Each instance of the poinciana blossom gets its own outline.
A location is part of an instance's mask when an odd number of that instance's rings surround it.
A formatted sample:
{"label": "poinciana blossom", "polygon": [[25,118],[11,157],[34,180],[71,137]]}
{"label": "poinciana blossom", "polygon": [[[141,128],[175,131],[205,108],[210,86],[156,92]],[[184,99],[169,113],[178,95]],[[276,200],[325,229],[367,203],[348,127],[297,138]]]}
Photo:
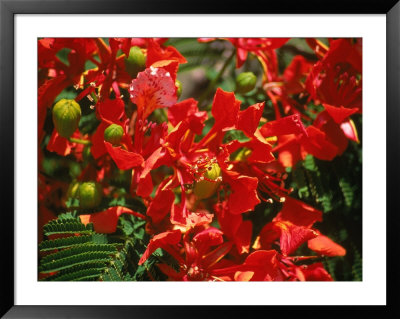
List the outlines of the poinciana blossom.
{"label": "poinciana blossom", "polygon": [[[38,45],[39,65],[39,210],[40,222],[49,234],[55,229],[46,224],[51,217],[57,217],[61,241],[46,243],[43,247],[60,243],[55,254],[63,255],[82,250],[76,264],[63,264],[53,272],[43,258],[50,279],[70,278],[83,273],[83,278],[141,280],[217,281],[332,281],[335,274],[324,267],[326,257],[342,261],[349,249],[347,232],[334,233],[327,226],[344,208],[349,219],[357,186],[351,186],[335,169],[334,159],[343,160],[360,141],[356,127],[360,126],[362,77],[361,58],[361,41],[357,39],[330,40],[324,44],[320,39],[306,39],[298,48],[285,38],[229,38],[232,59],[236,55],[236,69],[228,58],[217,76],[206,65],[209,87],[197,86],[196,77],[185,77],[197,61],[177,41],[157,38],[127,38],[89,39],[40,39]],[[330,186],[338,182],[347,207],[334,207],[335,214],[327,215],[329,208],[323,201],[338,201],[319,192],[325,188],[314,182],[318,168],[309,168],[301,161],[311,156],[329,167]],[[86,261],[84,249],[101,249],[92,233],[99,233],[98,238],[112,247],[113,255],[100,251],[105,261]],[[253,71],[251,87],[230,92],[228,77]],[[79,109],[67,119],[67,112],[58,112],[58,101],[66,101],[65,106]],[[194,40],[197,46],[212,50],[211,39]],[[202,105],[204,93],[215,94],[208,108]],[[219,44],[214,51],[219,56],[229,45]],[[309,45],[315,53],[302,52],[302,45]],[[73,246],[81,240],[88,240],[87,246]],[[189,84],[186,92],[179,83],[178,79]],[[249,53],[257,59],[246,62]],[[205,56],[203,62],[207,65],[209,57]],[[179,66],[188,62],[186,69]]]}
{"label": "poinciana blossom", "polygon": [[361,88],[362,84],[361,77],[362,68],[361,51],[361,40],[352,44],[350,39],[338,39],[330,42],[329,48],[320,61],[315,64],[306,81],[306,87],[312,98],[318,102],[326,103],[335,106],[339,107],[358,108],[360,112],[362,108],[362,101]]}
{"label": "poinciana blossom", "polygon": [[[230,242],[223,243],[223,233],[219,230],[211,227],[206,229],[189,231],[184,234],[182,241],[182,249],[178,245],[181,236],[179,230],[163,233],[155,236],[151,241],[146,251],[138,263],[140,264],[144,263],[151,253],[158,248],[163,248],[173,256],[178,261],[180,269],[177,271],[165,264],[159,264],[160,269],[173,280],[193,281],[216,280],[223,280],[218,277],[212,275],[214,271],[219,266],[218,262],[228,253],[232,245]],[[184,257],[180,256],[182,250]]]}

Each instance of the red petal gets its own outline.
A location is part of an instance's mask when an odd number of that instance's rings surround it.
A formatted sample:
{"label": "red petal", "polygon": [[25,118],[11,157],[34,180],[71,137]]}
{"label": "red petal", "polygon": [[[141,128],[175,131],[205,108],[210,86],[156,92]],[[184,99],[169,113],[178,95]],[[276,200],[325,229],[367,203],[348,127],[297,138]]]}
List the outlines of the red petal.
{"label": "red petal", "polygon": [[190,98],[176,104],[172,106],[168,109],[168,119],[172,125],[176,126],[180,121],[188,120],[189,122],[190,129],[197,134],[200,135],[202,131],[204,126],[204,122],[207,118],[207,114],[205,111],[199,112],[197,105],[197,101],[191,98]]}
{"label": "red petal", "polygon": [[316,221],[322,221],[322,212],[308,205],[303,202],[296,199],[290,197],[286,197],[282,210],[278,214],[272,221],[288,221],[298,226],[303,226],[308,228],[312,226]]}
{"label": "red petal", "polygon": [[237,129],[241,130],[247,134],[247,135],[252,136],[257,128],[264,108],[265,102],[261,102],[263,103],[258,103],[253,105],[249,107],[243,111],[239,111],[237,126]]}
{"label": "red petal", "polygon": [[169,73],[171,77],[174,82],[176,81],[177,74],[179,66],[179,64],[177,61],[171,60],[162,60],[154,63],[151,66],[155,68],[162,68]]}
{"label": "red petal", "polygon": [[170,74],[162,68],[148,68],[144,71],[139,73],[136,79],[133,80],[129,89],[131,100],[137,105],[139,114],[141,114],[140,120],[148,117],[155,109],[159,108],[170,107],[177,102],[175,82],[172,79]]}
{"label": "red petal", "polygon": [[154,198],[150,204],[147,211],[147,215],[151,217],[153,223],[159,223],[171,210],[172,205],[174,201],[175,197],[174,193],[170,190],[169,189],[163,190],[162,191],[159,187]]}
{"label": "red petal", "polygon": [[256,135],[252,140],[246,143],[245,146],[252,150],[251,154],[250,155],[247,159],[249,162],[268,163],[274,160],[275,159],[272,153],[271,154],[272,149],[271,145],[263,139],[263,138]]}
{"label": "red petal", "polygon": [[254,281],[268,281],[275,277],[276,277],[277,267],[278,263],[276,257],[276,251],[272,250],[267,251],[262,250],[251,253],[246,259],[243,265],[243,272],[254,272],[250,279],[250,274],[245,275],[243,273],[235,275],[236,280],[245,280],[243,279]]}
{"label": "red petal", "polygon": [[44,133],[43,128],[47,112],[47,108],[51,106],[56,98],[61,92],[69,83],[69,81],[64,74],[57,77],[49,80],[48,80],[39,88],[38,93],[38,136],[40,141]]}
{"label": "red petal", "polygon": [[292,60],[290,64],[285,70],[283,74],[283,77],[286,83],[286,87],[290,82],[290,84],[299,82],[302,78],[304,75],[308,73],[312,65],[302,56],[300,55],[296,55]]}
{"label": "red petal", "polygon": [[280,237],[280,247],[283,255],[289,255],[296,251],[299,246],[308,240],[317,236],[317,233],[311,229],[301,226],[297,226],[289,223],[277,222],[275,225],[275,227],[279,228],[281,232]]}
{"label": "red petal", "polygon": [[300,119],[299,113],[294,115],[288,116],[274,121],[268,122],[261,127],[260,130],[261,134],[265,137],[276,136],[291,134],[301,134],[308,135]]}
{"label": "red petal", "polygon": [[[153,190],[153,184],[151,174],[148,174],[143,177],[142,176],[140,173],[139,183],[138,181],[137,186],[136,194],[144,198],[149,197]],[[134,175],[136,174],[136,170],[135,169]]]}
{"label": "red petal", "polygon": [[270,49],[275,49],[279,48],[284,45],[288,40],[289,42],[289,38],[266,38],[267,41],[266,41]]}
{"label": "red petal", "polygon": [[281,164],[285,167],[292,167],[299,161],[303,159],[301,155],[300,143],[299,143],[297,138],[293,135],[283,136],[279,137],[278,142],[278,146],[273,149],[272,152],[278,152],[278,157]]}
{"label": "red petal", "polygon": [[191,98],[184,100],[172,106],[168,109],[168,119],[174,127],[175,126],[179,123],[179,122],[184,120],[190,116],[198,111],[198,107],[197,106],[198,102],[192,98]]}
{"label": "red petal", "polygon": [[319,235],[311,229],[301,226],[296,226],[289,222],[285,221],[275,221],[268,224],[261,230],[260,235],[260,243],[263,248],[269,249],[273,243],[277,238],[280,238],[280,245],[281,251],[284,256],[289,255],[297,250],[302,244],[310,239],[314,238]]}
{"label": "red petal", "polygon": [[125,207],[115,206],[116,207],[111,207],[106,210],[105,211],[87,215],[80,215],[81,222],[84,224],[93,223],[94,230],[99,233],[115,233],[117,225],[119,216],[124,213],[129,214],[136,216],[140,218],[145,218],[144,216]]}
{"label": "red petal", "polygon": [[174,60],[180,63],[185,63],[187,62],[185,58],[181,55],[177,49],[172,46],[169,46],[165,48],[161,47],[159,43],[158,43],[152,39],[149,39],[148,44],[147,52],[146,67],[150,67],[154,62],[162,60]]}
{"label": "red petal", "polygon": [[163,155],[165,151],[164,151],[163,147],[159,147],[148,157],[144,163],[144,168],[140,176],[140,178],[144,178],[145,176],[149,174],[152,169],[156,168],[157,162]]}
{"label": "red petal", "polygon": [[229,209],[230,213],[234,214],[238,214],[247,212],[253,210],[256,204],[260,203],[260,199],[258,198],[257,193],[258,179],[254,177],[242,176],[238,173],[231,171],[224,171],[223,179],[228,182],[231,187],[232,191],[229,197],[228,202]]}
{"label": "red petal", "polygon": [[342,106],[338,107],[332,106],[328,104],[323,104],[323,105],[325,109],[337,124],[340,124],[351,115],[357,113],[358,109],[359,108],[345,108]]}
{"label": "red petal", "polygon": [[302,146],[306,152],[313,155],[319,159],[324,160],[332,160],[338,153],[338,148],[333,144],[326,139],[326,134],[317,128],[313,126],[307,127],[308,138],[305,137],[301,139]]}
{"label": "red petal", "polygon": [[59,135],[55,129],[54,129],[51,137],[48,143],[47,148],[48,151],[55,152],[60,155],[63,156],[70,154],[72,147],[73,143],[70,143],[66,138],[59,136]]}
{"label": "red petal", "polygon": [[142,164],[144,160],[142,156],[140,154],[123,150],[120,146],[118,147],[113,147],[111,143],[107,142],[103,142],[108,152],[116,164],[119,169],[124,170],[130,169],[138,166]]}
{"label": "red petal", "polygon": [[237,48],[236,65],[237,68],[239,68],[243,65],[247,58],[248,52],[247,50],[241,48]]}
{"label": "red petal", "polygon": [[239,253],[241,254],[245,253],[249,253],[250,249],[250,245],[252,234],[253,225],[251,221],[243,221],[240,226],[238,230],[234,239],[235,244]]}
{"label": "red petal", "polygon": [[185,207],[184,211],[182,205],[173,205],[171,213],[171,218],[170,220],[172,224],[178,225],[186,227],[192,227],[204,225],[211,223],[214,215],[209,213],[205,210],[201,210],[194,212],[190,212]]}
{"label": "red petal", "polygon": [[213,227],[210,227],[200,232],[193,237],[193,241],[200,255],[202,255],[212,246],[214,246],[219,245],[223,243],[223,235],[222,231]]}
{"label": "red petal", "polygon": [[91,140],[92,144],[91,148],[91,152],[93,156],[94,159],[97,159],[103,155],[107,153],[104,142],[104,132],[105,130],[108,126],[108,124],[104,122],[101,122],[99,126],[97,128],[94,134],[92,135]]}
{"label": "red petal", "polygon": [[237,281],[250,281],[254,275],[254,271],[237,271],[234,276],[234,280]]}
{"label": "red petal", "polygon": [[112,99],[107,99],[98,103],[96,107],[98,113],[101,119],[116,123],[123,115],[125,111],[124,103],[122,99],[118,98],[117,99],[111,100]]}
{"label": "red petal", "polygon": [[307,266],[299,267],[304,276],[305,280],[308,281],[333,281],[332,277],[329,274],[324,268],[322,263],[315,263]]}
{"label": "red petal", "polygon": [[308,241],[308,247],[319,254],[331,257],[336,256],[343,256],[346,254],[346,250],[341,246],[333,241],[329,238],[323,235],[319,235],[319,236],[315,238]]}
{"label": "red petal", "polygon": [[178,243],[181,239],[181,234],[180,230],[175,230],[171,231],[168,231],[154,236],[150,241],[148,245],[146,250],[139,261],[139,265],[143,264],[150,256],[156,249],[165,247],[170,245],[174,245]]}
{"label": "red petal", "polygon": [[234,93],[228,92],[223,91],[222,89],[218,88],[214,97],[212,108],[211,112],[215,119],[215,123],[214,125],[216,129],[223,130],[232,129],[236,126],[239,109],[240,105],[240,101],[235,99]]}
{"label": "red petal", "polygon": [[347,138],[354,141],[358,143],[360,142],[358,136],[357,130],[353,121],[352,120],[348,120],[350,121],[344,122],[340,125],[340,127]]}
{"label": "red petal", "polygon": [[246,259],[244,263],[244,265],[249,266],[261,266],[274,265],[276,261],[276,257],[277,253],[275,250],[259,250],[261,251],[256,251],[249,255]]}
{"label": "red petal", "polygon": [[348,140],[344,133],[341,129],[339,125],[327,114],[327,112],[323,111],[318,115],[316,120],[315,121],[316,123],[319,118],[324,116],[323,112],[324,114],[325,112],[327,117],[329,117],[324,124],[319,127],[317,126],[320,130],[326,134],[326,137],[328,141],[337,147],[337,155],[341,155],[346,149],[348,145]]}
{"label": "red petal", "polygon": [[239,228],[242,222],[242,215],[233,215],[229,213],[229,209],[228,208],[227,203],[226,201],[219,205],[217,204],[215,208],[218,218],[218,222],[221,228],[221,229],[224,233],[229,239],[233,239]]}

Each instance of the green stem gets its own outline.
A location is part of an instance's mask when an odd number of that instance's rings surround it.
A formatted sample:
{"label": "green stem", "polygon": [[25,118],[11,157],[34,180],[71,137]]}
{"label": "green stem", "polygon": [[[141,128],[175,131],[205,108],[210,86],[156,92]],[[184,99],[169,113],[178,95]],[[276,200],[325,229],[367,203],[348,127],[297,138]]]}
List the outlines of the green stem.
{"label": "green stem", "polygon": [[231,54],[227,59],[224,64],[215,78],[211,81],[206,89],[200,97],[198,101],[198,104],[201,105],[202,103],[209,95],[214,88],[217,83],[218,82],[228,66],[235,55],[236,51],[236,49],[234,49]]}
{"label": "green stem", "polygon": [[70,137],[68,140],[73,143],[76,143],[86,145],[91,145],[91,142],[88,140],[86,140],[75,138]]}

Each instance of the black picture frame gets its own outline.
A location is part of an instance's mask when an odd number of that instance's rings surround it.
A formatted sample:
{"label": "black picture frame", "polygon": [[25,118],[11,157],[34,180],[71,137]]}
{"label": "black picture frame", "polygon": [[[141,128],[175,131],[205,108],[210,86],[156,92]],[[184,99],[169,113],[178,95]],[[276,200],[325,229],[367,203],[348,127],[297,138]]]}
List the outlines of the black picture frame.
{"label": "black picture frame", "polygon": [[[399,241],[396,227],[399,226],[396,183],[399,178],[400,149],[399,145],[400,127],[399,123],[400,117],[400,2],[396,0],[327,0],[323,1],[309,0],[305,1],[259,2],[249,0],[239,5],[206,0],[201,2],[150,0],[85,0],[81,1],[69,0],[50,1],[40,0],[0,0],[0,67],[0,147],[1,212],[2,230],[0,234],[2,242],[1,259],[1,315],[7,318],[135,318],[179,317],[188,316],[195,318],[208,316],[225,317],[229,314],[236,316],[246,316],[255,311],[269,316],[276,315],[309,317],[315,315],[341,316],[345,318],[366,315],[387,318],[400,317],[398,302],[399,275],[395,272]],[[230,13],[261,14],[386,14],[387,24],[387,117],[386,121],[387,195],[386,209],[387,215],[387,278],[381,278],[387,282],[387,306],[268,306],[242,306],[238,307],[214,306],[52,306],[16,306],[14,302],[14,200],[14,169],[14,120],[14,66],[14,19],[16,14],[60,14],[120,14],[124,13],[147,14],[225,14]]]}

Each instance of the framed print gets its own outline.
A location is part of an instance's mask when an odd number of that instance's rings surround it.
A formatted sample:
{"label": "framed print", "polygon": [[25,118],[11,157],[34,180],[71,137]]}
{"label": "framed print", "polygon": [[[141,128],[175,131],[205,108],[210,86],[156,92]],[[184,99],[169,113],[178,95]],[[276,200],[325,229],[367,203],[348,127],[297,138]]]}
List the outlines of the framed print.
{"label": "framed print", "polygon": [[1,1],[1,103],[3,206],[3,314],[5,318],[74,317],[153,317],[191,313],[196,316],[246,313],[258,309],[287,314],[331,311],[338,314],[373,312],[387,318],[399,313],[395,301],[397,277],[393,273],[396,248],[394,190],[398,159],[397,142],[399,91],[399,22],[400,6],[397,2],[355,1],[344,7],[344,1],[328,1],[325,6],[292,2],[267,8],[248,3],[245,8],[201,5],[198,9],[176,2],[106,1],[93,3],[89,1]]}

